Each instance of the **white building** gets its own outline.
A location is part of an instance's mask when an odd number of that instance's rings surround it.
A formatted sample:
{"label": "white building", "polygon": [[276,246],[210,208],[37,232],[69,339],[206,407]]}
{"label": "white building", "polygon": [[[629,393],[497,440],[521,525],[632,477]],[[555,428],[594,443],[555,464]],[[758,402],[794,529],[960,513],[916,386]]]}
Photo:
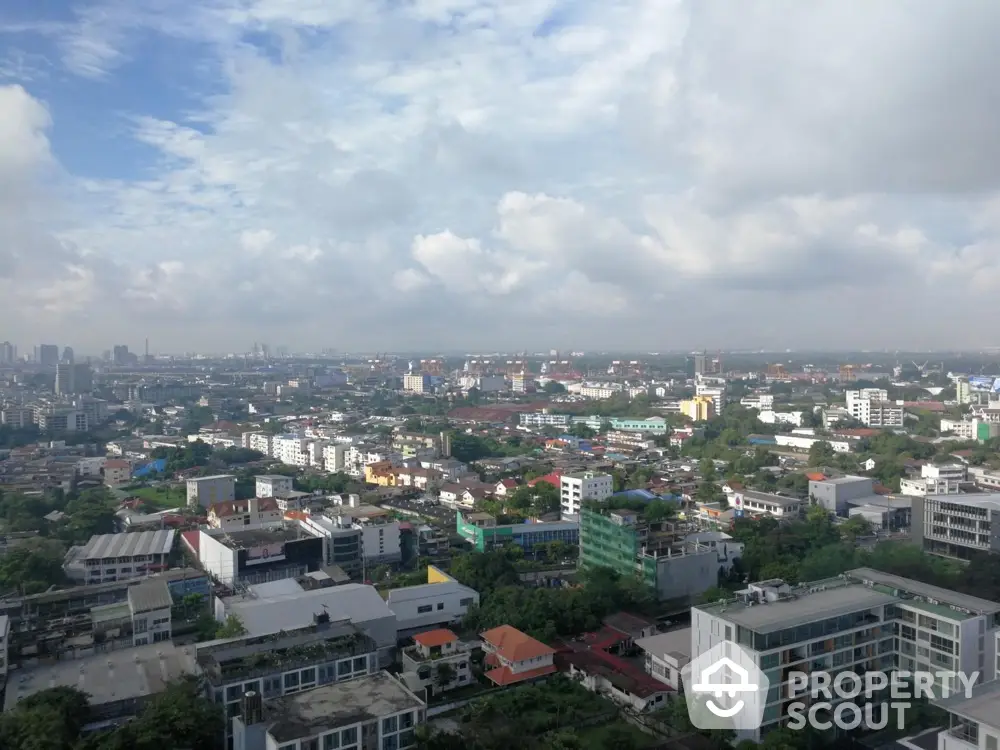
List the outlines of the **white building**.
{"label": "white building", "polygon": [[831,447],[834,452],[843,453],[847,453],[851,451],[853,446],[852,442],[846,439],[823,436],[816,436],[789,434],[778,434],[774,436],[776,445],[781,446],[795,448],[799,450],[806,451],[810,450],[813,445],[818,442],[827,442]]}
{"label": "white building", "polygon": [[479,594],[473,589],[459,583],[436,568],[428,568],[429,583],[390,590],[386,596],[386,604],[396,614],[399,637],[437,627],[446,627],[460,622],[468,612],[470,607],[479,603]]}
{"label": "white building", "polygon": [[292,466],[306,467],[312,465],[309,446],[312,441],[308,438],[297,435],[283,435],[274,437],[272,445],[272,457],[284,464]]}
{"label": "white building", "polygon": [[133,628],[133,646],[139,646],[169,641],[172,635],[171,613],[174,602],[166,581],[161,579],[152,579],[129,587],[127,597]]}
{"label": "white building", "polygon": [[187,492],[187,506],[199,506],[207,508],[214,504],[235,500],[235,475],[214,475],[210,476],[188,479],[186,484]]}
{"label": "white building", "polygon": [[740,400],[741,405],[747,408],[752,408],[760,411],[773,410],[774,400],[774,396],[770,394],[755,394],[745,396]]}
{"label": "white building", "polygon": [[719,386],[706,382],[699,378],[696,384],[696,396],[704,396],[712,399],[714,404],[716,415],[721,413],[726,404],[726,390],[724,385]]}
{"label": "white building", "polygon": [[282,475],[259,475],[255,477],[256,493],[256,497],[261,498],[284,497],[293,491],[293,480],[291,477]]}
{"label": "white building", "polygon": [[889,402],[887,391],[883,389],[871,388],[856,390],[849,390],[845,392],[846,406],[852,417],[867,426],[878,428],[887,428],[902,427],[904,423],[904,410],[902,406]]}
{"label": "white building", "polygon": [[684,628],[637,639],[634,644],[644,653],[646,672],[678,693],[682,690],[681,671],[691,660],[691,627]]}
{"label": "white building", "polygon": [[560,428],[568,428],[572,421],[572,417],[567,414],[558,414],[552,413],[547,410],[539,412],[529,413],[523,412],[519,415],[520,425],[527,427],[539,427],[550,426]]}
{"label": "white building", "polygon": [[343,536],[340,532],[347,530],[361,531],[360,556],[369,568],[382,564],[399,562],[402,558],[399,522],[386,510],[371,505],[340,505],[330,509],[325,514],[312,514],[301,522],[313,533],[324,538],[326,545],[331,545]]}
{"label": "white building", "polygon": [[[412,690],[419,692],[426,690],[431,694],[436,694],[467,685],[472,681],[470,665],[471,646],[459,640],[455,633],[445,627],[413,635],[414,645],[402,650],[401,655],[403,670],[401,677],[406,685]],[[452,678],[446,683],[442,685],[438,670],[443,665],[448,665]]]}
{"label": "white building", "polygon": [[603,500],[613,494],[613,479],[611,475],[592,472],[584,472],[575,474],[563,474],[560,479],[560,504],[562,521],[574,521],[579,519],[579,515],[583,500],[589,499],[596,500]]}
{"label": "white building", "polygon": [[431,376],[426,374],[408,374],[403,376],[403,387],[404,391],[420,394],[430,393],[432,389],[431,380]]}
{"label": "white building", "polygon": [[737,510],[749,515],[769,515],[777,518],[790,517],[797,517],[801,513],[803,501],[796,498],[785,497],[769,493],[750,490],[740,490],[732,494],[729,501]]}
{"label": "white building", "polygon": [[760,411],[758,418],[762,423],[769,424],[788,424],[797,427],[802,427],[803,416],[804,412],[800,411],[784,412],[777,412],[769,409]]}
{"label": "white building", "polygon": [[242,435],[242,447],[260,452],[267,456],[272,456],[273,438],[273,434],[262,432],[244,432]]}
{"label": "white building", "polygon": [[235,531],[265,528],[282,525],[284,516],[276,498],[255,498],[243,500],[236,500],[212,505],[209,510],[208,517],[208,525],[212,528],[228,531]]}
{"label": "white building", "polygon": [[65,556],[64,569],[69,578],[79,583],[87,584],[118,581],[142,577],[166,569],[175,539],[175,532],[171,529],[164,530],[95,535],[84,545],[71,547]]}
{"label": "white building", "polygon": [[346,457],[351,446],[341,443],[331,443],[324,446],[323,451],[323,467],[325,471],[332,473],[336,473],[344,471],[347,465],[347,461]]}

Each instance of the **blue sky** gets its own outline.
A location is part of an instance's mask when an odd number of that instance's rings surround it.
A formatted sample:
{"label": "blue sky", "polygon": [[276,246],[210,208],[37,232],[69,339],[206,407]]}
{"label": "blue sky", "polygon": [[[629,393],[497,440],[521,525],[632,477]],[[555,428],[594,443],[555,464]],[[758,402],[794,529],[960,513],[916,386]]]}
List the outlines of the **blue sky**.
{"label": "blue sky", "polygon": [[90,352],[150,337],[156,350],[244,351],[256,340],[300,348],[381,349],[791,347],[977,347],[997,344],[989,331],[963,324],[995,296],[1000,280],[1000,147],[993,133],[1000,92],[995,80],[1000,7],[986,0],[962,0],[922,10],[900,4],[873,6],[862,20],[843,2],[632,0],[102,0],[8,0],[0,6],[0,228],[8,242],[0,252],[0,337],[28,346],[44,339]]}

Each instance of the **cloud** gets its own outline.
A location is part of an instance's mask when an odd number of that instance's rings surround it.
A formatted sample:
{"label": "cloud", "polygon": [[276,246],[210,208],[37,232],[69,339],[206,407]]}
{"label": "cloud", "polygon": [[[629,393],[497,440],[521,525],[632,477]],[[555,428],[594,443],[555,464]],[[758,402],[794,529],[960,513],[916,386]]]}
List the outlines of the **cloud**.
{"label": "cloud", "polygon": [[[136,337],[139,326],[167,348],[228,349],[267,339],[298,347],[574,346],[595,348],[848,344],[862,329],[884,347],[906,336],[917,345],[978,345],[978,334],[958,324],[1000,286],[1000,150],[990,128],[1000,97],[995,75],[1000,11],[986,0],[960,0],[927,10],[889,4],[869,9],[863,24],[839,2],[730,4],[712,0],[450,0],[295,2],[291,0],[115,1],[81,4],[70,22],[40,16],[21,28],[0,28],[32,55],[60,59],[77,79],[27,79],[0,91],[0,224],[13,240],[0,254],[0,279],[6,278],[26,337],[48,330],[103,350],[100,339]],[[915,326],[913,300],[931,296],[947,305],[940,326]],[[87,128],[76,129],[73,109],[90,96]],[[114,133],[94,160],[90,133]],[[331,334],[326,308],[347,323]],[[873,328],[859,315],[878,310],[880,324]],[[786,314],[827,307],[838,315]]]}

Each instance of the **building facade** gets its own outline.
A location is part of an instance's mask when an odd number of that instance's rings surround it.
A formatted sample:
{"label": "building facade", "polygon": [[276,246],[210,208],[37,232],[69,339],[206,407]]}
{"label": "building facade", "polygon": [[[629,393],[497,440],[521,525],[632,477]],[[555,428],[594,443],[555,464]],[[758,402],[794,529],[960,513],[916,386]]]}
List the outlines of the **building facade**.
{"label": "building facade", "polygon": [[212,504],[235,501],[235,475],[216,475],[211,476],[188,479],[186,484],[187,494],[187,502],[189,506],[198,506],[208,509]]}
{"label": "building facade", "polygon": [[589,472],[584,472],[573,474],[563,474],[560,478],[560,510],[563,520],[577,520],[581,510],[583,500],[603,500],[613,495],[613,477],[608,474]]}

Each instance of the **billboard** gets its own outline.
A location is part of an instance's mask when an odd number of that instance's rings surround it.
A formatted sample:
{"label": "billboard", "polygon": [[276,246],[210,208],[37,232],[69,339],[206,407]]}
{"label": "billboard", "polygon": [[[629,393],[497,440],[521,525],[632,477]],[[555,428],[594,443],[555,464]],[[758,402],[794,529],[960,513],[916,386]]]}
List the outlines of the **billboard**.
{"label": "billboard", "polygon": [[248,565],[285,560],[283,541],[276,543],[250,548],[247,551],[246,564]]}
{"label": "billboard", "polygon": [[995,383],[996,379],[992,376],[971,376],[969,379],[969,384],[972,391],[990,391],[995,390]]}

